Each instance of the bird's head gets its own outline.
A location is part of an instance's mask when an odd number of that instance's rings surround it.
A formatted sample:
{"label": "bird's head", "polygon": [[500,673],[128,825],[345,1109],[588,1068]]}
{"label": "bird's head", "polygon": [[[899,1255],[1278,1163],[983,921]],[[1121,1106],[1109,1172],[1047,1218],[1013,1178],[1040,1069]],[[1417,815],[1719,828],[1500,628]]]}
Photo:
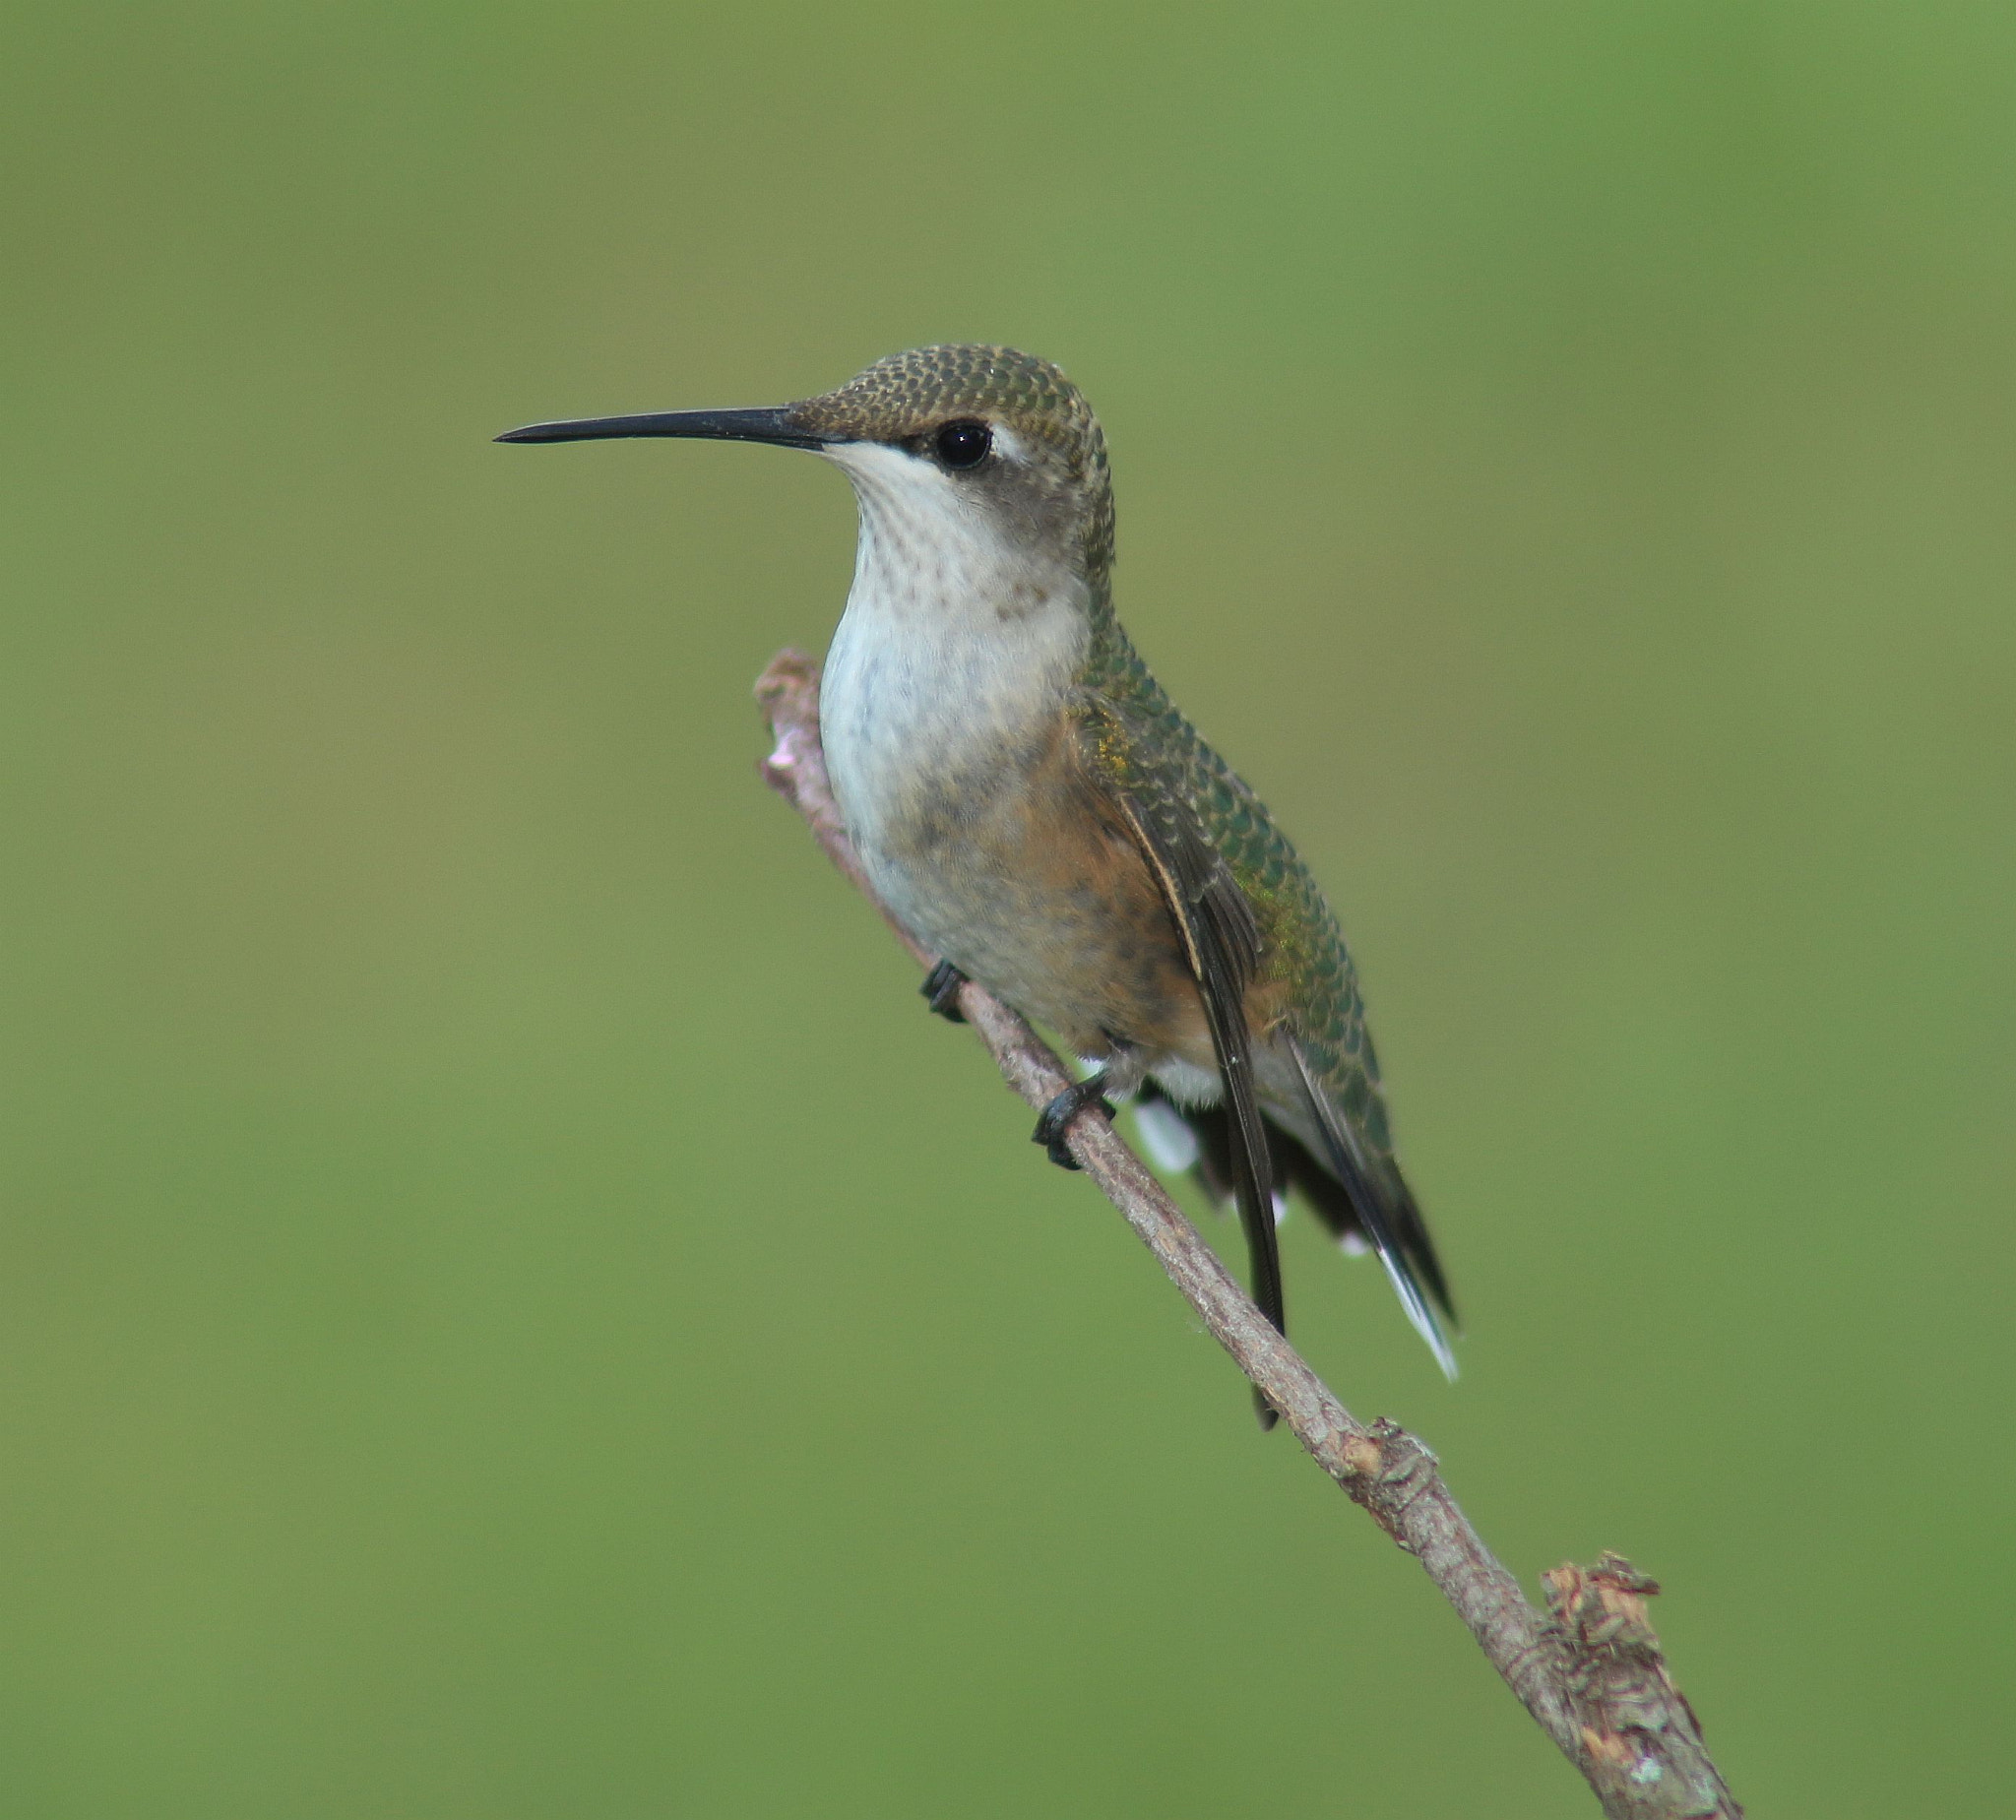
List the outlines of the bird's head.
{"label": "bird's head", "polygon": [[856,487],[866,528],[923,553],[982,539],[1001,553],[1073,575],[1095,596],[1103,595],[1112,558],[1113,517],[1103,433],[1082,395],[1056,366],[1011,347],[945,344],[886,356],[832,392],[784,406],[741,409],[674,411],[536,424],[506,433],[498,441],[540,442],[625,437],[673,437],[765,442],[813,450],[845,469]]}

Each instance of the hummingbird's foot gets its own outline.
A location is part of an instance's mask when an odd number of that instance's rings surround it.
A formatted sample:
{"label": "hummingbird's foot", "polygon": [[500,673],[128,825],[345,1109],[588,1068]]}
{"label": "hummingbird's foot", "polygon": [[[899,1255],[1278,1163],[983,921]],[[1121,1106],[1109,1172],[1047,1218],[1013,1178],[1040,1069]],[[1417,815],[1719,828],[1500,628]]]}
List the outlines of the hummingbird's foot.
{"label": "hummingbird's foot", "polygon": [[959,989],[968,981],[968,976],[950,962],[941,960],[926,976],[919,989],[930,1011],[956,1024],[967,1022],[958,1004]]}
{"label": "hummingbird's foot", "polygon": [[1089,1105],[1097,1103],[1110,1120],[1116,1109],[1103,1095],[1104,1075],[1097,1074],[1066,1089],[1051,1099],[1040,1114],[1032,1137],[1033,1142],[1045,1146],[1050,1161],[1064,1168],[1076,1170],[1081,1166],[1065,1145],[1065,1134],[1072,1121]]}

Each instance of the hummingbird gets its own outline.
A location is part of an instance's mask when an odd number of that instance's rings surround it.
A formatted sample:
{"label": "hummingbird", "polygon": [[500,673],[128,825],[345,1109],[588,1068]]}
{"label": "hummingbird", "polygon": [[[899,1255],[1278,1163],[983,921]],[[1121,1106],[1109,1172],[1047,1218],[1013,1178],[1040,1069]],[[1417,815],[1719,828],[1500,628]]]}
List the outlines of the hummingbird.
{"label": "hummingbird", "polygon": [[1352,959],[1323,892],[1256,795],[1169,702],[1114,614],[1114,505],[1102,429],[1081,393],[1054,364],[1006,346],[941,344],[885,357],[832,392],[778,407],[647,413],[529,424],[496,439],[520,444],[650,436],[766,443],[815,452],[848,474],[859,508],[855,571],[822,672],[820,731],[834,798],[869,880],[892,912],[941,959],[922,987],[932,1009],[958,1021],[957,990],[971,979],[1065,1041],[1089,1072],[1042,1110],[1034,1139],[1067,1168],[1066,1129],[1089,1108],[1131,1098],[1159,1161],[1193,1171],[1214,1205],[1235,1204],[1249,1251],[1254,1299],[1277,1330],[1287,1330],[1276,1227],[1292,1190],[1347,1250],[1376,1252],[1408,1317],[1452,1379],[1454,1305],[1422,1217],[1396,1161],[1380,1076]]}

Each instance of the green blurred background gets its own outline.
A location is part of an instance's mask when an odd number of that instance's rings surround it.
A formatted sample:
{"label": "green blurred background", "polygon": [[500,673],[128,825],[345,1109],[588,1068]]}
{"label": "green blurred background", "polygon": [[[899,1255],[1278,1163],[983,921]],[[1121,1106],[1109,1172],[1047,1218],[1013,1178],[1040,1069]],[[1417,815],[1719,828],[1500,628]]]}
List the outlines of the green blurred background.
{"label": "green blurred background", "polygon": [[1410,1160],[1469,1320],[1463,1383],[1445,1388],[1377,1279],[1296,1224],[1285,1240],[1299,1340],[1353,1407],[1413,1423],[1521,1575],[1614,1545],[1669,1584],[1657,1616],[1728,1774],[1758,1815],[1987,1814],[2006,1791],[2011,1104],[2016,26],[2005,4],[990,7],[180,5],[15,10],[4,70],[6,464],[5,1251],[0,1261],[0,1810],[20,1817],[1570,1814],[1595,1810],[1419,1575],[1281,1438],[1260,1439],[1230,1368],[1094,1191],[1048,1166],[973,1040],[925,1017],[909,965],[759,782],[751,679],[781,644],[824,645],[850,572],[851,503],[838,474],[777,451],[649,444],[500,450],[487,438],[527,418],[802,396],[922,340],[1006,339],[1062,361],[1104,415],[1120,485],[1122,612],[1170,690],[1267,796],[1328,884],[1356,945]]}

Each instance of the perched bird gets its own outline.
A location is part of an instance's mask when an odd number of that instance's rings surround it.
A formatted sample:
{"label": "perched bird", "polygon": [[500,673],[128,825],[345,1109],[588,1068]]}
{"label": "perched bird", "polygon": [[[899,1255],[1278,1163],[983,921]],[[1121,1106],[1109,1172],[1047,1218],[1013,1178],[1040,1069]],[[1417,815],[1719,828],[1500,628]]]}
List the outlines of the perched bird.
{"label": "perched bird", "polygon": [[1149,1135],[1179,1146],[1216,1201],[1235,1201],[1247,1238],[1257,1304],[1286,1331],[1276,1227],[1281,1187],[1297,1191],[1345,1245],[1376,1251],[1410,1318],[1452,1378],[1456,1368],[1441,1320],[1454,1309],[1422,1218],[1396,1162],[1364,1010],[1339,925],[1312,877],[1260,802],[1172,705],[1138,656],[1113,609],[1114,516],[1103,432],[1082,396],[1055,365],[1004,346],[936,345],[886,357],[833,392],[784,407],[641,414],[529,425],[498,438],[511,443],[661,436],[764,442],[811,450],[845,471],[856,493],[859,527],[853,583],[823,670],[820,730],[834,795],[870,880],[892,911],[944,960],[924,984],[933,1008],[956,1018],[957,986],[969,977],[1064,1040],[1094,1072],[1047,1106],[1034,1134],[1057,1162],[1074,1167],[1062,1135],[1091,1103],[1137,1094]]}

